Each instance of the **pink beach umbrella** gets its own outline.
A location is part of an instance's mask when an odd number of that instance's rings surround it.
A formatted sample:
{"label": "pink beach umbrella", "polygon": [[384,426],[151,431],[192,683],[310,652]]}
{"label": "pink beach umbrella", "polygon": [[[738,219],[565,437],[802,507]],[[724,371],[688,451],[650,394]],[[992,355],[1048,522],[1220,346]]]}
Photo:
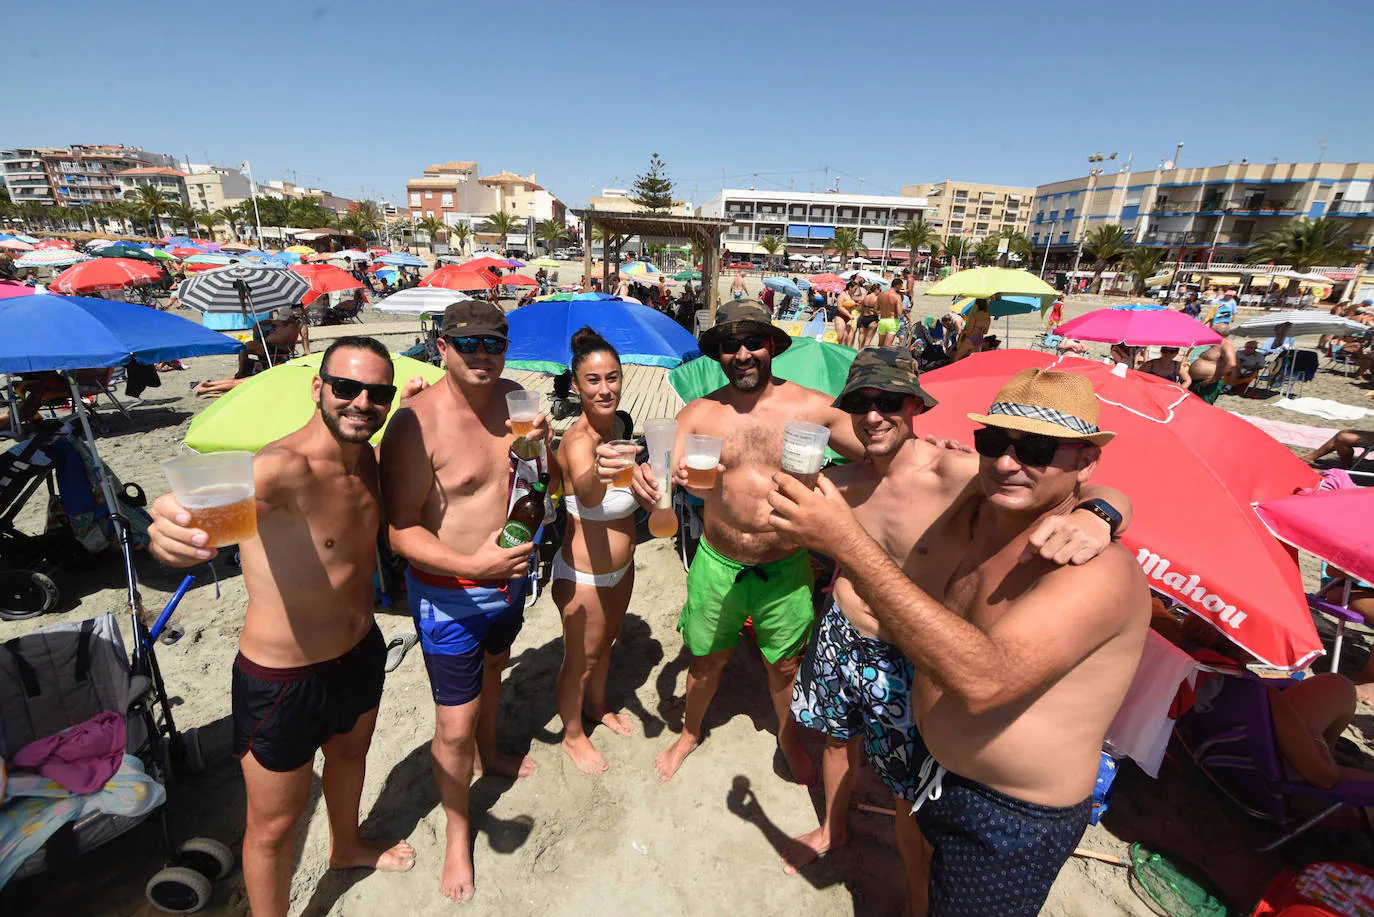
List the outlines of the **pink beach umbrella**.
{"label": "pink beach umbrella", "polygon": [[1185,347],[1201,344],[1215,344],[1222,340],[1221,336],[1203,323],[1185,314],[1157,306],[1133,305],[1094,310],[1062,324],[1056,329],[1056,333],[1066,338],[1109,343],[1123,343],[1130,346],[1162,346]]}

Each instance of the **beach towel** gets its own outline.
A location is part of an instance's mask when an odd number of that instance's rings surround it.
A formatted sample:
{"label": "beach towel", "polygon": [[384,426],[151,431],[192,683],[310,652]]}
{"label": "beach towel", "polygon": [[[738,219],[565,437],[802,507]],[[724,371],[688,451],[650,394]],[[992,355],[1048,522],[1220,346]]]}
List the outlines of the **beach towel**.
{"label": "beach towel", "polygon": [[1131,758],[1150,776],[1157,778],[1174,725],[1170,710],[1181,685],[1192,685],[1197,673],[1193,658],[1155,631],[1151,630],[1130,688],[1105,737],[1114,750]]}
{"label": "beach towel", "polygon": [[96,813],[138,817],[153,810],[165,801],[165,790],[161,784],[147,776],[139,758],[125,754],[119,768],[98,792],[86,795],[72,794],[57,782],[36,774],[14,773],[9,775],[4,797],[0,804],[0,887],[64,825]]}
{"label": "beach towel", "polygon": [[1231,410],[1234,416],[1259,428],[1282,444],[1308,449],[1317,448],[1340,431],[1337,429],[1297,424],[1239,413]]}
{"label": "beach towel", "polygon": [[1301,398],[1282,398],[1275,402],[1276,406],[1288,410],[1339,421],[1357,421],[1374,414],[1374,410],[1349,405],[1331,400],[1307,397]]}
{"label": "beach towel", "polygon": [[53,735],[33,741],[16,752],[10,762],[16,772],[29,771],[56,782],[74,794],[94,793],[117,771],[123,758],[126,741],[126,726],[124,717],[111,711],[104,711],[92,718]]}

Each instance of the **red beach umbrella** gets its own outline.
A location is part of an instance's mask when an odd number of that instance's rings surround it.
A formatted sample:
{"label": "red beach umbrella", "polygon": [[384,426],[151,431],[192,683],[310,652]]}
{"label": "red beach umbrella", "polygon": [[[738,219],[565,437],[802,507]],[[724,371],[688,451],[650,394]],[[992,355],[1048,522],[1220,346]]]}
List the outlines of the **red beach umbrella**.
{"label": "red beach umbrella", "polygon": [[458,291],[489,290],[497,285],[497,278],[489,272],[482,270],[468,270],[466,265],[445,267],[432,272],[419,282],[419,287],[436,287]]}
{"label": "red beach umbrella", "polygon": [[533,278],[524,275],[514,274],[509,274],[503,276],[498,279],[498,285],[503,286],[538,286],[538,281]]}
{"label": "red beach umbrella", "polygon": [[1011,375],[1031,366],[1078,373],[1091,380],[1101,407],[1100,427],[1119,434],[1103,451],[1092,480],[1121,489],[1133,500],[1134,518],[1121,539],[1146,572],[1150,587],[1203,617],[1232,642],[1268,664],[1284,668],[1299,667],[1322,652],[1294,554],[1270,534],[1252,504],[1283,498],[1318,484],[1318,474],[1264,432],[1157,377],[1085,359],[1020,350],[981,353],[922,376],[923,386],[941,403],[918,418],[919,432],[971,442],[974,425],[966,413],[985,411]]}
{"label": "red beach umbrella", "polygon": [[118,258],[101,258],[73,265],[60,273],[49,286],[52,291],[64,294],[80,294],[121,289],[153,283],[163,276],[162,270],[154,265],[132,259]]}
{"label": "red beach umbrella", "polygon": [[62,239],[52,238],[38,242],[33,246],[34,250],[47,250],[51,249],[66,250],[75,250],[75,246],[70,242]]}
{"label": "red beach umbrella", "polygon": [[504,270],[512,267],[506,260],[496,258],[489,256],[482,256],[455,266],[466,270],[473,270],[493,268],[498,268]]}

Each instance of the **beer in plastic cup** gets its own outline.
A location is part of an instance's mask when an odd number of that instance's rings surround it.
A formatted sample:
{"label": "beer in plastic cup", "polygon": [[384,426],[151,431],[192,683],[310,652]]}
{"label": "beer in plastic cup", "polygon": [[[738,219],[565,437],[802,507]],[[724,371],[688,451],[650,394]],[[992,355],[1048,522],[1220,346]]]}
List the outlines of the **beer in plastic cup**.
{"label": "beer in plastic cup", "polygon": [[708,489],[714,486],[723,442],[721,437],[697,434],[688,434],[684,439],[684,461],[687,471],[687,485],[694,488]]}
{"label": "beer in plastic cup", "polygon": [[518,436],[524,436],[533,431],[537,417],[539,413],[540,393],[523,389],[508,393],[506,397],[509,415],[513,432]]}
{"label": "beer in plastic cup", "polygon": [[677,421],[670,419],[655,419],[645,422],[646,443],[648,450],[648,462],[659,487],[659,501],[649,516],[648,527],[654,537],[669,537],[677,532],[678,520],[672,507],[671,484],[672,452],[677,433]]}
{"label": "beer in plastic cup", "polygon": [[829,431],[826,427],[802,421],[790,421],[785,424],[781,463],[781,469],[796,478],[808,488],[814,488],[820,471],[824,464]]}
{"label": "beer in plastic cup", "polygon": [[618,461],[620,470],[613,481],[611,487],[630,487],[633,480],[633,473],[639,448],[638,444],[631,440],[613,440],[608,443],[619,455]]}
{"label": "beer in plastic cup", "polygon": [[239,543],[255,536],[257,532],[255,494],[253,476],[253,453],[245,451],[228,451],[179,457],[162,463],[162,468],[178,502],[191,516],[189,527],[205,531],[209,539],[208,546],[214,548]]}

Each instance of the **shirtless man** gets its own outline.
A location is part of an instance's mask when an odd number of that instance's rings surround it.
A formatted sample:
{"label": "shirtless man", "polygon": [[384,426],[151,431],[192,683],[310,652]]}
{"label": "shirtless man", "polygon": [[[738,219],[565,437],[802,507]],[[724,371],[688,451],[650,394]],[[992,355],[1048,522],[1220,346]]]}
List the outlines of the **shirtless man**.
{"label": "shirtless man", "polygon": [[1227,323],[1214,325],[1213,329],[1222,337],[1222,341],[1208,348],[1195,358],[1188,367],[1188,373],[1191,379],[1189,390],[1211,404],[1215,403],[1225,385],[1226,376],[1237,366],[1237,356],[1235,347],[1228,338],[1230,327]]}
{"label": "shirtless man", "polygon": [[297,312],[290,308],[279,308],[270,317],[259,322],[260,329],[255,327],[252,339],[239,354],[239,363],[235,378],[245,378],[249,372],[249,356],[254,355],[265,358],[271,366],[290,358],[297,343],[301,344],[306,354],[310,353],[308,326]]}
{"label": "shirtless man", "polygon": [[901,311],[904,288],[902,278],[895,278],[889,289],[878,294],[876,301],[878,347],[886,347],[891,344],[899,329],[899,315]]}
{"label": "shirtless man", "polygon": [[[886,636],[914,666],[910,710],[886,723],[884,761],[918,775],[912,812],[933,852],[929,882],[931,914],[1035,915],[1086,827],[1104,736],[1134,676],[1150,622],[1150,601],[1143,574],[1131,554],[1116,544],[1086,562],[1055,567],[1041,558],[1025,561],[1031,533],[1041,521],[1077,508],[1100,452],[1114,435],[1097,427],[1098,405],[1088,380],[1074,374],[1028,369],[1011,378],[986,414],[972,414],[979,460],[978,488],[972,499],[935,519],[913,549],[923,559],[917,570],[904,570],[865,532],[836,487],[824,477],[815,491],[777,474],[778,491],[768,496],[774,525],[800,543],[834,557]],[[1088,506],[1110,516],[1099,500]]]}
{"label": "shirtless man", "polygon": [[968,316],[963,329],[959,344],[952,358],[952,362],[982,351],[983,347],[983,340],[990,328],[992,317],[988,309],[988,301],[984,299],[976,299],[972,310]]}
{"label": "shirtless man", "polygon": [[[318,409],[305,427],[261,449],[253,461],[258,533],[239,546],[248,604],[232,674],[234,752],[240,759],[246,787],[247,817],[242,856],[245,887],[252,912],[259,917],[287,914],[296,826],[308,807],[314,753],[322,748],[325,760],[322,781],[331,834],[331,868],[364,867],[404,871],[414,866],[415,852],[407,842],[370,844],[359,837],[358,820],[365,765],[382,691],[385,648],[373,615],[373,576],[381,510],[376,461],[367,440],[380,428],[395,397],[392,362],[385,347],[369,337],[337,338],[325,353],[312,390]],[[161,563],[184,568],[207,562],[214,554],[205,532],[190,528],[191,516],[169,493],[153,503],[150,550]]]}
{"label": "shirtless man", "polygon": [[[441,880],[443,894],[458,901],[469,899],[475,891],[468,814],[468,790],[474,771],[514,778],[533,773],[534,760],[502,754],[497,747],[496,732],[501,675],[521,626],[531,545],[501,548],[496,540],[506,522],[513,443],[505,395],[520,387],[501,377],[508,341],[505,314],[484,302],[460,301],[445,309],[438,346],[447,366],[446,375],[397,412],[382,443],[381,474],[391,549],[408,559],[407,587],[436,707],[436,731],[431,746],[432,766],[447,820],[447,850]],[[526,441],[547,442],[549,430],[542,414]]]}
{"label": "shirtless man", "polygon": [[[910,665],[891,642],[886,630],[855,591],[849,576],[841,570],[834,584],[832,604],[822,616],[799,671],[792,703],[792,715],[803,725],[820,731],[826,737],[822,765],[826,804],[819,827],[784,846],[785,872],[791,873],[847,840],[847,814],[860,746],[865,742],[881,776],[908,807],[914,796],[916,772],[910,765],[894,766],[880,706],[909,707]],[[940,517],[968,501],[977,489],[978,458],[971,453],[946,449],[915,438],[914,418],[936,402],[921,388],[913,361],[905,351],[894,348],[863,351],[852,364],[847,384],[834,404],[850,415],[854,431],[866,448],[863,460],[825,471],[866,531],[911,578],[920,576],[926,552],[914,549]],[[1058,564],[1094,556],[1110,544],[1111,527],[1088,509],[1047,518],[1029,538],[1030,547],[1043,559]],[[905,820],[898,822],[898,837],[914,913],[923,911],[925,866],[915,826]],[[1115,490],[1086,486],[1084,494],[1130,513],[1129,503]]]}
{"label": "shirtless man", "polygon": [[730,292],[733,300],[738,301],[742,300],[746,294],[745,282],[743,278],[743,274],[737,271],[732,281],[730,288]]}
{"label": "shirtless man", "polygon": [[778,743],[794,779],[809,784],[814,778],[814,765],[799,745],[788,710],[796,669],[815,620],[811,592],[813,576],[808,553],[770,528],[764,496],[771,488],[770,475],[780,469],[784,423],[804,419],[830,428],[830,446],[849,459],[863,454],[847,417],[829,404],[828,396],[771,376],[771,360],[790,345],[792,338],[772,324],[760,303],[747,300],[722,307],[721,322],[701,336],[701,351],[719,361],[730,384],[689,403],[678,415],[676,484],[687,487],[682,438],[693,432],[724,437],[719,474],[710,490],[687,488],[705,500],[704,533],[687,579],[688,596],[677,626],[693,659],[687,675],[684,726],[681,735],[655,759],[660,780],[669,780],[702,739],[703,719],[746,619],[752,616],[753,629],[767,669],[769,688],[779,725]]}
{"label": "shirtless man", "polygon": [[879,320],[877,303],[879,292],[881,288],[880,284],[873,283],[866,288],[860,287],[859,310],[860,314],[855,325],[853,346],[857,349],[863,349],[871,345],[877,330],[877,325]]}

